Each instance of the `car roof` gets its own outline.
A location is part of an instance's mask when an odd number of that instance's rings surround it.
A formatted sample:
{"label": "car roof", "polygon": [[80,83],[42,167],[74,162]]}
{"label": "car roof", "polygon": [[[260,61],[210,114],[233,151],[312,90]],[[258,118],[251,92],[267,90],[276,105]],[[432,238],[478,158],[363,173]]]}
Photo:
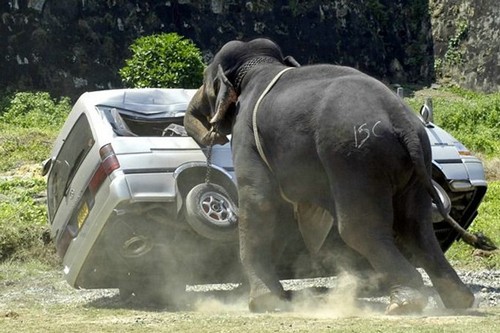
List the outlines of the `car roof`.
{"label": "car roof", "polygon": [[133,89],[117,89],[88,92],[84,94],[81,98],[85,99],[85,102],[97,106],[121,109],[120,113],[128,114],[132,116],[141,116],[149,118],[164,117],[171,117],[180,116],[176,113],[183,113],[186,109],[189,102],[197,89],[163,88],[135,88]]}

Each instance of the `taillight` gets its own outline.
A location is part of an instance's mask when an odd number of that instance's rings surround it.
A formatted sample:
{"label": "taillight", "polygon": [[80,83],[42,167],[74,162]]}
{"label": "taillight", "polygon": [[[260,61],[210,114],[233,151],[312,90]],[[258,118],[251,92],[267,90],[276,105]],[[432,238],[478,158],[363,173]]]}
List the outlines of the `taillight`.
{"label": "taillight", "polygon": [[115,170],[119,168],[120,166],[119,162],[111,145],[112,144],[108,144],[101,147],[100,152],[101,159],[102,163],[101,164],[103,167],[107,175],[109,175]]}
{"label": "taillight", "polygon": [[120,167],[119,162],[111,145],[112,144],[107,144],[100,148],[101,163],[98,168],[94,174],[91,180],[89,185],[89,189],[93,198],[96,193],[105,180],[112,172]]}

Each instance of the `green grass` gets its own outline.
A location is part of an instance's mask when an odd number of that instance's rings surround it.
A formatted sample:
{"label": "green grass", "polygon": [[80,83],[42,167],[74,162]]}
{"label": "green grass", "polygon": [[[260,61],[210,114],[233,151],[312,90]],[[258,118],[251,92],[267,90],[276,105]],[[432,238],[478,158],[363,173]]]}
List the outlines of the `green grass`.
{"label": "green grass", "polygon": [[41,175],[41,163],[49,157],[53,142],[71,108],[68,98],[54,99],[47,93],[40,92],[34,93],[23,92],[8,96],[3,96],[0,102],[1,107],[0,114],[0,187],[0,262],[8,260],[27,260],[33,258],[45,261],[56,263],[53,244],[49,244],[48,229],[45,200],[46,180]]}
{"label": "green grass", "polygon": [[484,156],[489,159],[500,156],[500,93],[488,94],[484,94],[453,88],[445,88],[447,89],[433,90],[429,89],[419,93],[414,97],[405,99],[414,110],[419,110],[426,96],[432,97],[434,113],[434,122],[449,132],[469,149]]}
{"label": "green grass", "polygon": [[41,176],[36,177],[10,177],[0,181],[0,261],[15,259],[20,260],[26,260],[34,257],[40,260],[52,260],[54,251],[46,246],[49,242],[47,218],[45,203],[42,199],[45,192],[46,182]]}
{"label": "green grass", "polygon": [[[496,181],[488,183],[488,190],[485,198],[479,208],[479,213],[469,230],[473,232],[482,232],[493,240],[499,247],[500,235],[500,181]],[[474,249],[470,246],[461,241],[454,244],[446,253],[447,257],[454,265],[462,268],[477,269],[500,269],[500,257],[498,250],[493,253],[485,253]]]}
{"label": "green grass", "polygon": [[2,156],[0,163],[0,173],[16,173],[18,169],[26,165],[35,164],[40,164],[49,157],[54,138],[56,137],[58,130],[31,128],[20,128],[0,122],[0,156]]}

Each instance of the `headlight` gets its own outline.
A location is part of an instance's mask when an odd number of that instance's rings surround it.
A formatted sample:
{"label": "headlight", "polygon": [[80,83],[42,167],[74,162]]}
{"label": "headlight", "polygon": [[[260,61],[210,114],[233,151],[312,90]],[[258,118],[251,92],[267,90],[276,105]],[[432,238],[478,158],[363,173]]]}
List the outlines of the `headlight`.
{"label": "headlight", "polygon": [[455,192],[459,192],[470,191],[473,187],[470,181],[468,180],[451,180],[449,184],[450,188]]}

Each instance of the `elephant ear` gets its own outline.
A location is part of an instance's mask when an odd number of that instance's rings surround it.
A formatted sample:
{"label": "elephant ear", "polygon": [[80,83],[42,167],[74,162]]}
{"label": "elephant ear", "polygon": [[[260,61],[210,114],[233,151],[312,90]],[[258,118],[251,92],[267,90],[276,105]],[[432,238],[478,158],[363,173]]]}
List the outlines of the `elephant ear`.
{"label": "elephant ear", "polygon": [[218,90],[215,106],[215,114],[209,122],[213,124],[218,122],[222,120],[230,106],[236,103],[238,97],[235,88],[225,75],[221,65],[219,65],[218,68],[217,79],[219,82],[219,92]]}

